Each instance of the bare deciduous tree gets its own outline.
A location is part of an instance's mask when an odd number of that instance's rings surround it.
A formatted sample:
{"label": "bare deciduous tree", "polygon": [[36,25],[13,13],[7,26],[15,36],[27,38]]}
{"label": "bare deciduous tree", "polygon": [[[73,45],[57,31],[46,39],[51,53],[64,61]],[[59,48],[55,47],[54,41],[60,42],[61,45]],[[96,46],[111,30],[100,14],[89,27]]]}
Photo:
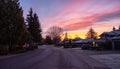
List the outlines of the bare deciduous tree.
{"label": "bare deciduous tree", "polygon": [[49,28],[48,31],[47,30],[49,37],[50,35],[56,45],[57,44],[61,41],[61,36],[63,33],[63,29],[61,27],[57,26],[53,26]]}

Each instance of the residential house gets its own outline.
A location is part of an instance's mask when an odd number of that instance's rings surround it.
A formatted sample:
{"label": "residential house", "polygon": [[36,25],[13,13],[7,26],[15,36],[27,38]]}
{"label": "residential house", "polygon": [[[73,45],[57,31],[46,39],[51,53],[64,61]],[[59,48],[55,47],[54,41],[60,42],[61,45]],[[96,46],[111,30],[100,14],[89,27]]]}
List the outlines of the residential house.
{"label": "residential house", "polygon": [[110,45],[113,50],[118,49],[120,49],[120,25],[118,29],[117,30],[114,26],[113,29],[113,30],[109,32],[105,32],[100,35],[100,39],[96,40],[95,42],[99,44],[102,43],[106,44],[107,42],[110,48]]}

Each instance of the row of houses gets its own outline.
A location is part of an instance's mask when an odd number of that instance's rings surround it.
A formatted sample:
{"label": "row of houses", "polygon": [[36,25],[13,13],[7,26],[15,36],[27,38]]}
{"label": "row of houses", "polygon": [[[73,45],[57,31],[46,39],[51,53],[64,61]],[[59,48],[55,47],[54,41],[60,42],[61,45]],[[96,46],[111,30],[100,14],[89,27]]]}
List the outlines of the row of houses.
{"label": "row of houses", "polygon": [[[62,42],[67,43],[71,42],[69,43],[73,44],[79,44],[80,45],[86,43],[90,43],[94,45],[92,46],[104,46],[106,48],[113,49],[111,50],[120,49],[120,27],[117,29],[116,30],[114,26],[113,29],[113,30],[109,32],[104,32],[101,34],[99,39],[91,39],[93,38],[89,39],[85,39],[77,38],[67,41],[69,40],[65,40]],[[67,32],[66,34],[66,39],[67,37]]]}

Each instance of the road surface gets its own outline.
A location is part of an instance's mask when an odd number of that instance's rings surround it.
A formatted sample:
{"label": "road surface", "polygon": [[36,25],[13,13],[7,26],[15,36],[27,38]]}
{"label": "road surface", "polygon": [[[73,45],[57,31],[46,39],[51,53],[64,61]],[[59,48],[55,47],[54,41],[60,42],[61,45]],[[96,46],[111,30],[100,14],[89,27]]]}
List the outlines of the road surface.
{"label": "road surface", "polygon": [[30,52],[25,53],[10,57],[6,58],[4,58],[0,59],[0,69],[109,69],[104,67],[103,67],[98,64],[100,63],[97,63],[88,59],[87,60],[87,55],[84,55],[84,53],[81,49],[81,54],[74,51],[76,49],[67,49],[59,48],[52,46],[42,46],[38,49]]}

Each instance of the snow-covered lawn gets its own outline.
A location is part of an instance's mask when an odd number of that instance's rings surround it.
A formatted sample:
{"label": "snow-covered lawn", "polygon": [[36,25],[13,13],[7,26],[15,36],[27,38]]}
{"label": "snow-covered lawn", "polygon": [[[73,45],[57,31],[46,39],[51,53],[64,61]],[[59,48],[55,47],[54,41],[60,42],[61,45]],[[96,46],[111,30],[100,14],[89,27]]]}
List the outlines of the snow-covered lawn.
{"label": "snow-covered lawn", "polygon": [[89,56],[92,57],[92,58],[105,64],[109,66],[107,67],[109,67],[113,69],[120,69],[120,54],[106,54],[102,55],[93,55]]}

